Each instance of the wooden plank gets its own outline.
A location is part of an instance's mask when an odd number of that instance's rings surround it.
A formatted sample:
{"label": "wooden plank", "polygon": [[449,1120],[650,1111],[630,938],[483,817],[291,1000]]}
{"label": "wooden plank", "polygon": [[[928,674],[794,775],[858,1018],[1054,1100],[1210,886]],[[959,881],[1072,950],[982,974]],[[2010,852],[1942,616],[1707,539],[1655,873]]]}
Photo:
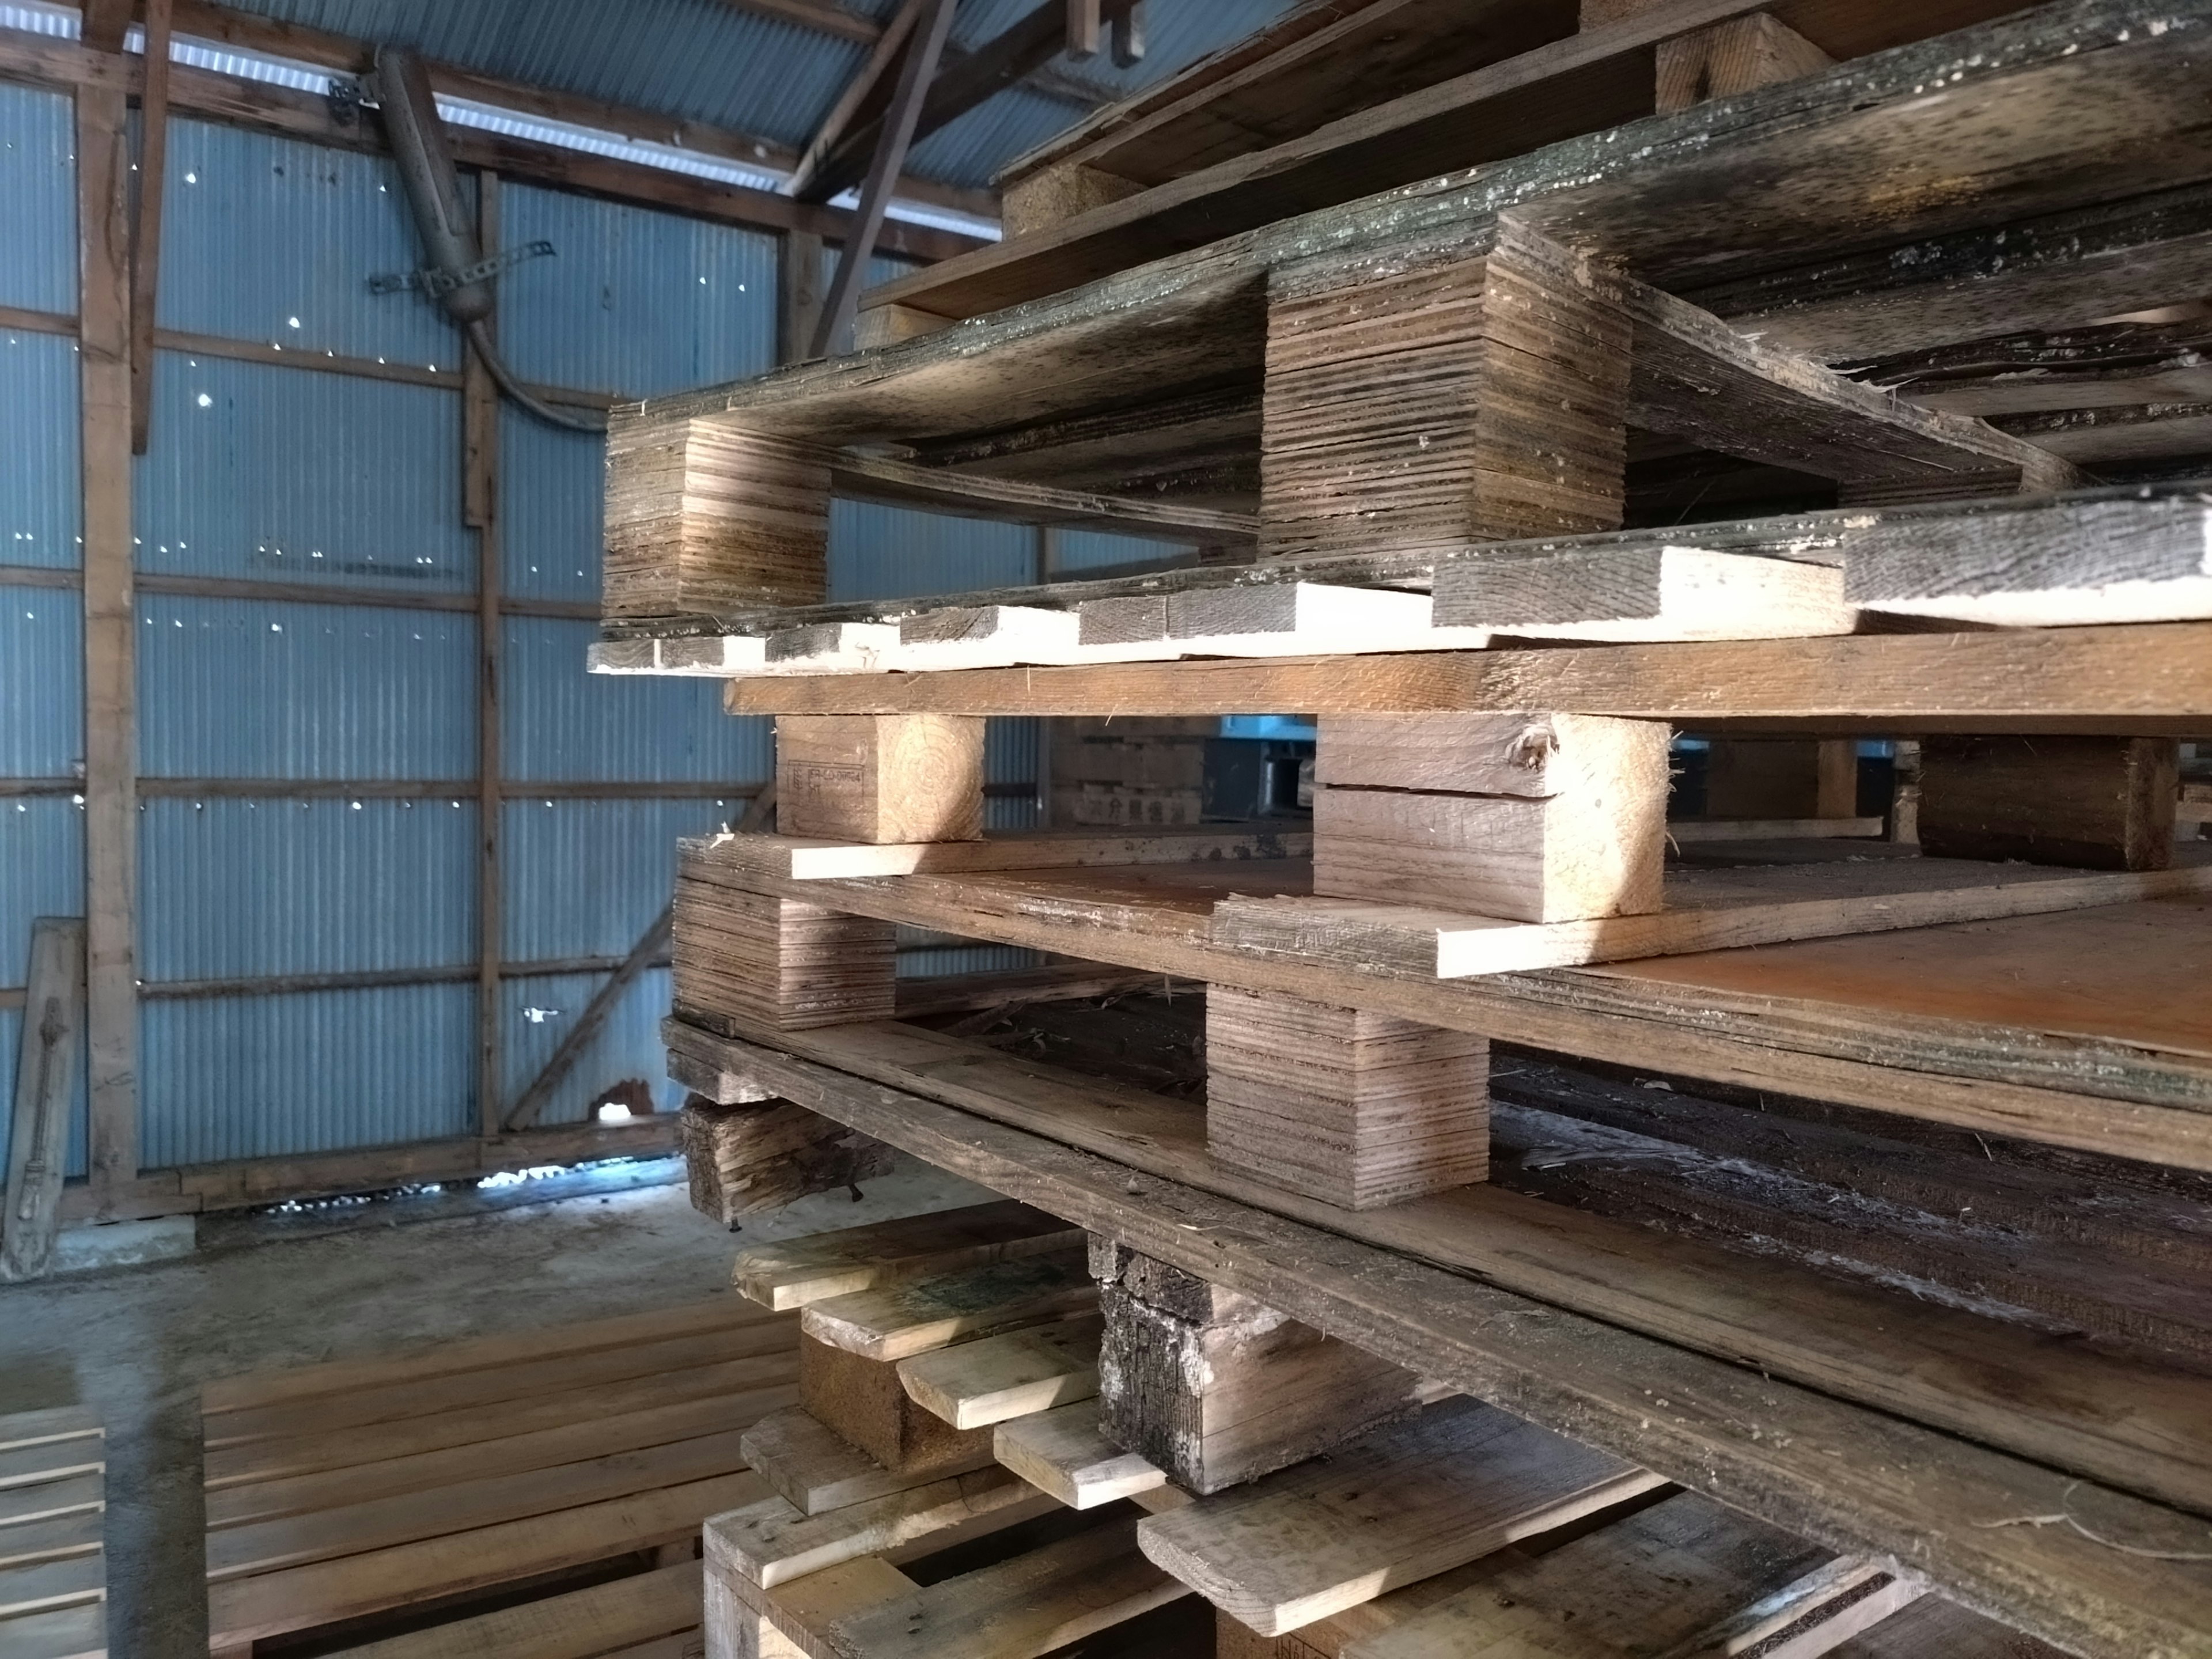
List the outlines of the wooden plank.
{"label": "wooden plank", "polygon": [[1097,1393],[1099,1325],[1096,1319],[1079,1316],[960,1344],[898,1362],[899,1380],[909,1397],[958,1429],[982,1428],[1091,1397]]}
{"label": "wooden plank", "polygon": [[925,716],[903,718],[788,717],[777,721],[777,830],[795,836],[876,844],[981,840],[982,832],[984,731],[981,720]]}
{"label": "wooden plank", "polygon": [[1930,855],[2003,860],[2136,872],[2164,870],[2175,858],[2175,811],[2179,792],[2179,746],[2172,740],[2007,737],[1937,738],[1922,744],[1918,828],[1921,846]]}
{"label": "wooden plank", "polygon": [[36,1613],[0,1623],[0,1651],[9,1659],[106,1659],[108,1652],[105,1601],[96,1601],[71,1607]]}
{"label": "wooden plank", "polygon": [[701,1567],[697,1562],[686,1562],[489,1613],[346,1650],[346,1659],[599,1659],[658,1637],[696,1630],[701,1616]]}
{"label": "wooden plank", "polygon": [[1096,1401],[1085,1401],[1002,1422],[994,1431],[996,1461],[1064,1504],[1080,1510],[1159,1491],[1166,1486],[1166,1473],[1138,1455],[1124,1451],[1106,1439],[1099,1428],[1099,1407]]}
{"label": "wooden plank", "polygon": [[1310,847],[1309,834],[1263,823],[1249,826],[1176,826],[1154,832],[1107,835],[1051,831],[990,836],[980,841],[872,845],[782,836],[722,836],[702,843],[702,855],[796,881],[910,874],[1215,861],[1221,860],[1296,856]]}
{"label": "wooden plank", "polygon": [[[87,1554],[96,1554],[102,1549],[104,1533],[103,1481],[88,1476],[64,1484],[64,1489],[79,1498],[82,1506],[68,1512],[33,1521],[15,1520],[6,1516],[7,1500],[0,1500],[0,1567],[9,1568]],[[50,1500],[56,1489],[46,1488],[41,1497]],[[13,1496],[25,1498],[33,1488]]]}
{"label": "wooden plank", "polygon": [[1003,1200],[944,1210],[822,1234],[750,1246],[738,1253],[732,1273],[736,1288],[753,1301],[780,1311],[874,1287],[896,1279],[951,1271],[1028,1255],[1050,1253],[1080,1243],[1080,1231],[1026,1206]]}
{"label": "wooden plank", "polygon": [[[1196,1112],[1135,1090],[1104,1087],[1030,1065],[994,1072],[978,1052],[948,1087],[945,1063],[963,1044],[901,1039],[889,1050],[847,1042],[816,1054],[848,1072],[763,1055],[751,1061],[843,1118],[898,1122],[908,1151],[921,1145],[909,1124],[935,1118],[925,1098],[948,1099],[971,1129],[981,1116],[1113,1159],[1123,1182],[1176,1181],[1458,1273],[1476,1274],[1497,1287],[1805,1385],[2167,1501],[2200,1508],[2209,1476],[2182,1467],[2197,1455],[2200,1382],[2178,1369],[2084,1352],[2076,1344],[1765,1258],[1749,1267],[1741,1256],[1699,1241],[1665,1235],[1484,1184],[1376,1211],[1354,1213],[1268,1187],[1211,1164],[1196,1146]],[[1133,1239],[1138,1224],[1126,1218],[1116,1224]],[[1449,1383],[1449,1373],[1427,1367],[1425,1376]],[[2123,1391],[2131,1401],[2124,1414],[2113,1408]],[[1300,1308],[1269,1304],[1297,1318]]]}
{"label": "wooden plank", "polygon": [[2089,908],[2155,898],[2197,896],[2212,890],[2212,864],[2201,860],[2166,871],[2099,872],[1953,859],[1714,868],[1676,865],[1667,872],[1667,908],[1648,914],[1580,922],[1536,924],[1324,898],[1225,898],[1215,908],[1209,933],[1215,944],[1237,951],[1288,957],[1344,968],[1358,964],[1455,978],[1645,959],[1808,939]]}
{"label": "wooden plank", "polygon": [[732,680],[725,701],[730,714],[933,712],[1006,715],[1196,715],[1284,707],[1317,714],[1543,709],[1754,732],[1803,722],[1832,735],[1856,731],[1901,735],[1958,730],[2186,735],[2212,718],[2212,624],[2196,623],[2018,633],[1865,635],[1840,638],[1291,659],[981,670],[946,675]]}
{"label": "wooden plank", "polygon": [[988,1435],[957,1430],[915,1402],[901,1385],[894,1363],[856,1354],[811,1336],[801,1337],[801,1400],[811,1415],[884,1467],[903,1475],[942,1476],[978,1468],[988,1461]]}
{"label": "wooden plank", "polygon": [[[75,1535],[72,1527],[57,1532],[46,1530],[48,1522],[68,1521],[88,1515],[95,1515],[105,1508],[103,1473],[82,1472],[66,1479],[40,1480],[0,1489],[0,1528],[8,1529],[1,1536],[15,1540],[11,1547],[27,1553],[46,1553],[51,1539]],[[35,1534],[40,1542],[24,1542]]]}
{"label": "wooden plank", "polygon": [[1689,106],[1710,98],[1732,96],[1759,87],[1816,73],[1835,61],[1827,53],[1768,12],[1758,12],[1661,43],[1656,49],[1656,109],[1662,114]]}
{"label": "wooden plank", "polygon": [[1559,1526],[1664,1484],[1661,1477],[1482,1404],[1455,1401],[1335,1453],[1323,1463],[1285,1471],[1249,1488],[1141,1522],[1138,1536],[1146,1555],[1261,1634],[1279,1635],[1390,1589],[1458,1565],[1528,1535]]}
{"label": "wooden plank", "polygon": [[[718,1294],[662,1309],[597,1321],[534,1327],[464,1342],[441,1342],[396,1356],[345,1359],[309,1366],[258,1370],[211,1380],[202,1386],[202,1412],[213,1414],[453,1375],[460,1371],[493,1369],[562,1353],[579,1353],[732,1328],[773,1322],[769,1314],[734,1296]],[[780,1322],[785,1329],[795,1329],[794,1322]]]}
{"label": "wooden plank", "polygon": [[752,1583],[766,1589],[862,1556],[917,1550],[927,1541],[933,1549],[954,1541],[951,1535],[971,1525],[994,1531],[1058,1508],[1057,1503],[996,1466],[812,1517],[805,1516],[780,1496],[759,1498],[715,1515],[709,1528],[715,1552],[733,1563]]}
{"label": "wooden plank", "polygon": [[1234,547],[1250,546],[1256,538],[1256,521],[1252,515],[1168,500],[1059,488],[1049,483],[956,471],[842,451],[830,462],[832,488],[840,498],[873,501],[1025,524],[1057,525]]}
{"label": "wooden plank", "polygon": [[912,1579],[880,1558],[866,1557],[842,1563],[782,1585],[773,1593],[763,1592],[737,1581],[736,1589],[756,1595],[760,1604],[757,1613],[748,1607],[744,1614],[757,1622],[757,1659],[814,1659],[828,1647],[823,1633],[837,1621],[873,1606],[908,1595],[915,1587]]}
{"label": "wooden plank", "polygon": [[[205,1493],[206,1522],[211,1532],[234,1526],[348,1509],[375,1500],[415,1498],[491,1478],[576,1465],[594,1459],[742,1432],[766,1414],[789,1407],[798,1399],[795,1362],[785,1360],[771,1370],[756,1361],[702,1370],[769,1372],[764,1386],[726,1388],[697,1399],[671,1398],[671,1392],[699,1388],[690,1372],[653,1376],[650,1395],[639,1389],[600,1388],[589,1390],[590,1416],[549,1428],[514,1431],[400,1456],[369,1457],[343,1448],[329,1455],[357,1460],[333,1468],[245,1481],[234,1478]],[[500,1402],[501,1415],[527,1423],[529,1403]],[[237,1451],[282,1458],[289,1445],[272,1449],[258,1443]],[[374,1430],[358,1430],[335,1437],[349,1442],[374,1437]],[[422,1426],[436,1429],[449,1416],[480,1413],[440,1413]],[[293,1457],[311,1460],[317,1449],[312,1443]],[[641,1395],[637,1408],[629,1408],[631,1399]]]}
{"label": "wooden plank", "polygon": [[763,1356],[788,1356],[794,1340],[792,1321],[764,1318],[680,1335],[580,1352],[556,1352],[545,1358],[358,1387],[343,1394],[296,1396],[204,1417],[204,1443],[214,1449],[274,1437],[310,1435],[330,1437],[356,1427],[415,1419],[440,1411],[531,1398],[550,1385],[571,1389],[695,1366]]}
{"label": "wooden plank", "polygon": [[106,1597],[106,1565],[104,1557],[97,1552],[34,1565],[0,1568],[0,1644],[7,1641],[12,1622],[26,1616],[101,1601]]}
{"label": "wooden plank", "polygon": [[1602,642],[1741,640],[1839,635],[1853,632],[1858,613],[1844,601],[1844,573],[1826,565],[1676,545],[1562,548],[1538,555],[1441,562],[1433,599],[1435,621],[1449,629],[1471,629],[1495,634]]}
{"label": "wooden plank", "polygon": [[815,1419],[806,1409],[796,1407],[765,1417],[747,1432],[745,1458],[780,1495],[804,1515],[811,1516],[894,1495],[988,1466],[994,1461],[988,1440],[969,1455],[929,1468],[902,1472],[891,1470]]}
{"label": "wooden plank", "polygon": [[896,1361],[979,1337],[1085,1310],[1092,1304],[1096,1291],[1080,1254],[1056,1253],[1006,1261],[951,1273],[899,1281],[809,1304],[801,1312],[802,1328],[807,1335],[866,1358]]}
{"label": "wooden plank", "polygon": [[[85,1020],[87,927],[82,921],[40,917],[33,925],[4,1191],[5,1213],[0,1213],[0,1279],[21,1280],[43,1276],[47,1270],[59,1223],[59,1204],[64,1179],[77,1039]],[[8,1443],[7,1419],[0,1421],[0,1446]]]}
{"label": "wooden plank", "polygon": [[767,1488],[750,1471],[696,1480],[459,1533],[209,1585],[210,1640],[238,1643],[520,1578],[698,1535],[704,1517],[757,1501]]}
{"label": "wooden plank", "polygon": [[1836,1659],[1919,1659],[1919,1656],[1938,1652],[1948,1659],[2057,1659],[2060,1650],[1993,1619],[1984,1617],[1942,1597],[1929,1595],[1836,1650]]}
{"label": "wooden plank", "polygon": [[0,1492],[65,1480],[71,1476],[100,1473],[106,1468],[106,1443],[102,1436],[90,1435],[47,1441],[0,1450]]}

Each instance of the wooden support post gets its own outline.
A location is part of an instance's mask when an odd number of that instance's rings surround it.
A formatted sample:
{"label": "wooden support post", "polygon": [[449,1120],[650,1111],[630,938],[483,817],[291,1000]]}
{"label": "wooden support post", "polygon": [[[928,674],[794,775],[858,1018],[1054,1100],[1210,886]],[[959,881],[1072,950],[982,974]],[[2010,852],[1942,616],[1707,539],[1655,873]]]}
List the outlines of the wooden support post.
{"label": "wooden support post", "polygon": [[1488,255],[1386,277],[1350,279],[1333,268],[1277,270],[1270,295],[1262,416],[1261,548],[1262,557],[1455,549],[1468,542],[1611,530],[1621,522],[1632,325],[1615,309],[1595,299],[1556,250],[1506,222]]}
{"label": "wooden support post", "polygon": [[782,365],[805,361],[810,355],[823,304],[822,265],[824,240],[817,233],[788,230],[779,238],[779,282],[777,299],[777,362]]}
{"label": "wooden support post", "polygon": [[1100,1429],[1108,1441],[1146,1459],[1194,1495],[1205,1496],[1294,1463],[1419,1407],[1420,1382],[1412,1374],[1264,1306],[1095,1235],[1091,1244],[1091,1272],[1100,1279],[1104,1328],[1099,1358]]}
{"label": "wooden support post", "polygon": [[5,1211],[0,1213],[0,1280],[34,1279],[45,1273],[58,1225],[78,1037],[82,1027],[85,976],[85,926],[71,919],[42,918],[33,921],[5,1178]]}
{"label": "wooden support post", "polygon": [[1925,738],[1922,744],[1917,833],[1927,855],[2000,860],[2136,871],[2164,869],[2172,863],[2179,788],[2179,744],[2172,739],[2001,736]]}
{"label": "wooden support post", "polygon": [[1856,817],[1857,781],[1856,742],[1851,739],[1713,739],[1708,750],[1705,817],[1738,819],[1832,819]]}
{"label": "wooden support post", "polygon": [[1375,1208],[1486,1178],[1488,1144],[1488,1042],[1481,1037],[1425,1026],[1387,1014],[1323,1005],[1290,995],[1210,986],[1206,1003],[1207,1149],[1212,1158],[1289,1190],[1353,1210]]}
{"label": "wooden support post", "polygon": [[609,417],[604,607],[610,617],[726,614],[753,608],[811,605],[825,599],[830,478],[829,453],[811,446],[743,430],[714,420],[653,418],[618,408]]}
{"label": "wooden support post", "polygon": [[981,839],[983,827],[985,720],[973,716],[903,715],[900,716],[787,716],[776,720],[777,823],[781,834],[873,844],[900,844]]}
{"label": "wooden support post", "polygon": [[747,889],[743,871],[715,857],[713,842],[684,842],[679,858],[672,939],[676,1007],[684,1018],[727,1034],[763,1027],[787,1030],[892,1017],[894,1011],[894,929],[890,923],[844,915],[807,902],[769,896]]}
{"label": "wooden support post", "polygon": [[132,245],[131,327],[132,447],[134,454],[146,454],[149,447],[159,261],[165,184],[172,6],[171,0],[144,0],[144,76],[141,112],[137,208]]}
{"label": "wooden support post", "polygon": [[817,1420],[896,1475],[937,1478],[985,1467],[993,1461],[990,1429],[959,1430],[911,1399],[899,1379],[897,1362],[867,1358],[804,1334],[800,1340],[799,1382],[801,1405]]}
{"label": "wooden support post", "polygon": [[[465,349],[463,393],[463,521],[477,532],[477,1085],[478,1133],[488,1139],[501,1133],[505,1106],[502,1021],[503,902],[501,684],[502,635],[501,584],[502,550],[499,512],[499,391],[479,353],[471,344]],[[496,253],[501,243],[498,176],[487,169],[477,174],[477,236],[486,258]]]}
{"label": "wooden support post", "polygon": [[1656,912],[1661,903],[1669,730],[1659,722],[1546,714],[1470,714],[1322,718],[1314,802],[1315,893],[1528,921],[1568,921]]}
{"label": "wooden support post", "polygon": [[137,847],[135,616],[132,549],[130,217],[125,95],[114,87],[82,86],[76,93],[76,143],[81,263],[79,320],[85,715],[85,835],[91,1181],[100,1194],[136,1177],[138,1168],[138,1012],[135,959]]}

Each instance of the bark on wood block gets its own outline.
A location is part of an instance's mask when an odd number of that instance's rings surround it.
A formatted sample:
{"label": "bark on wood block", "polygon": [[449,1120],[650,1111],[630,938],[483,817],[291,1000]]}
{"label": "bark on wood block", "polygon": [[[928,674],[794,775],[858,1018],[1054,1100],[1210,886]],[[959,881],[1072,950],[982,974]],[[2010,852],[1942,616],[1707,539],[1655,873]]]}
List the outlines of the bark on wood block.
{"label": "bark on wood block", "polygon": [[785,716],[777,720],[777,829],[785,835],[884,844],[981,839],[982,832],[985,721],[979,717],[918,714],[896,716]]}
{"label": "bark on wood block", "polygon": [[724,1225],[817,1193],[834,1191],[889,1173],[896,1156],[890,1146],[784,1100],[722,1106],[695,1095],[679,1113],[677,1138],[685,1159],[693,1206]]}
{"label": "bark on wood block", "polygon": [[[1661,908],[1668,730],[1659,723],[1593,718],[1538,725],[1496,717],[1407,716],[1400,737],[1364,748],[1376,733],[1360,720],[1340,729],[1334,716],[1321,721],[1314,805],[1315,893],[1529,921],[1554,922],[1650,913]],[[1462,787],[1448,792],[1426,786],[1433,777]]]}
{"label": "bark on wood block", "polygon": [[1261,556],[1455,548],[1468,542],[1614,529],[1621,520],[1631,325],[1529,257],[1509,226],[1486,256],[1342,285],[1342,277],[1277,271],[1270,297],[1262,418]]}
{"label": "bark on wood block", "polygon": [[1705,816],[1723,818],[1780,819],[1850,817],[1856,815],[1857,759],[1856,741],[1847,739],[1714,739],[1708,750]]}
{"label": "bark on wood block", "polygon": [[1418,1407],[1414,1375],[1271,1310],[1206,1322],[1189,1322],[1109,1285],[1100,1289],[1105,1329],[1100,1352],[1100,1430],[1108,1441],[1159,1468],[1179,1486],[1201,1497],[1288,1466]]}
{"label": "bark on wood block", "polygon": [[894,1010],[894,925],[748,890],[743,871],[716,855],[712,841],[685,842],[680,849],[672,934],[675,1001],[696,1022],[726,1031],[730,1022],[786,1030],[890,1017]]}
{"label": "bark on wood block", "polygon": [[827,454],[810,446],[742,430],[710,420],[657,419],[617,410],[609,422],[604,605],[609,617],[726,613],[750,608],[816,604],[826,598],[826,556],[830,480]]}
{"label": "bark on wood block", "polygon": [[1195,1324],[1270,1317],[1273,1311],[1253,1297],[1203,1279],[1097,1233],[1088,1237],[1089,1266],[1091,1275],[1101,1285],[1114,1285],[1152,1306]]}
{"label": "bark on wood block", "polygon": [[1486,1178],[1488,1152],[1488,1042],[1480,1037],[1423,1025],[1393,1016],[1215,985],[1207,997],[1207,1148],[1212,1158],[1279,1187],[1352,1210],[1376,1208]]}
{"label": "bark on wood block", "polygon": [[1656,108],[1661,114],[1683,109],[1709,99],[1728,97],[1766,85],[1813,75],[1833,64],[1830,55],[1770,14],[1759,11],[1660,43],[1656,49]]}
{"label": "bark on wood block", "polygon": [[979,1468],[992,1460],[990,1430],[959,1430],[910,1399],[901,1382],[896,1362],[867,1358],[804,1334],[800,1338],[799,1384],[802,1406],[816,1419],[898,1476],[927,1474],[950,1474]]}
{"label": "bark on wood block", "polygon": [[2074,737],[1927,737],[1922,745],[1918,832],[1923,851],[1929,856],[2002,860],[2138,871],[2164,869],[2172,862],[2179,784],[2179,744],[2172,739]]}

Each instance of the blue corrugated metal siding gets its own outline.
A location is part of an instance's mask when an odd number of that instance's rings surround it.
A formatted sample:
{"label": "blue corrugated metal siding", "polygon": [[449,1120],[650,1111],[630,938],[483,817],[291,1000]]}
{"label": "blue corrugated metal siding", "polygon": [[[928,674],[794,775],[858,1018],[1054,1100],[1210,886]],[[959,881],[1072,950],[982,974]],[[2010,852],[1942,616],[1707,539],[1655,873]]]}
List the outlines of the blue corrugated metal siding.
{"label": "blue corrugated metal siding", "polygon": [[82,599],[75,589],[0,586],[0,775],[49,779],[77,775],[82,762]]}
{"label": "blue corrugated metal siding", "polygon": [[720,712],[720,683],[708,678],[591,677],[581,672],[585,652],[597,632],[592,623],[511,617],[503,623],[502,757],[507,776],[524,780],[611,780],[737,784],[764,779],[771,767],[763,743],[764,722],[733,720]]}
{"label": "blue corrugated metal siding", "polygon": [[[544,1125],[581,1121],[591,1102],[618,1083],[635,1079],[646,1083],[663,1111],[680,1107],[684,1091],[666,1079],[666,1058],[658,1029],[672,1002],[672,975],[666,969],[647,969],[623,994],[592,1042],[580,1054],[537,1118]],[[605,980],[599,975],[534,976],[509,981],[502,991],[506,1097],[511,1102],[519,1097],[553,1054]]]}
{"label": "blue corrugated metal siding", "polygon": [[774,365],[776,240],[769,234],[518,185],[501,191],[501,230],[507,246],[550,239],[557,255],[520,265],[501,279],[500,347],[517,374],[541,383],[641,398],[760,374]]}
{"label": "blue corrugated metal siding", "polygon": [[901,951],[896,959],[896,975],[903,979],[974,973],[1017,971],[1038,965],[1043,959],[1039,952],[1023,948],[980,944],[958,946],[933,946]]}
{"label": "blue corrugated metal siding", "polygon": [[461,337],[438,306],[417,293],[369,295],[365,284],[374,274],[413,270],[424,261],[396,169],[389,160],[203,122],[179,119],[170,126],[157,320],[166,328],[419,367],[459,371]]}
{"label": "blue corrugated metal siding", "polygon": [[[0,868],[8,878],[0,883],[0,986],[20,988],[27,981],[28,943],[32,921],[40,916],[76,916],[83,915],[82,808],[64,794],[0,801]],[[11,1066],[5,1074],[11,1091],[15,1073]]]}
{"label": "blue corrugated metal siding", "polygon": [[139,566],[147,570],[341,586],[466,591],[475,583],[475,534],[460,526],[460,397],[454,392],[285,367],[157,352],[150,453],[135,466]]}
{"label": "blue corrugated metal siding", "polygon": [[447,797],[411,800],[155,799],[144,802],[141,823],[140,974],[149,981],[188,981],[446,966],[468,963],[475,953],[476,803]]}
{"label": "blue corrugated metal siding", "polygon": [[139,600],[140,769],[151,776],[340,779],[447,780],[469,777],[475,769],[477,667],[473,617],[444,612],[144,594]]}
{"label": "blue corrugated metal siding", "polygon": [[[0,332],[0,433],[6,434],[9,462],[0,469],[0,563],[52,568],[76,567],[82,562],[79,428],[79,374],[75,341],[63,335]],[[0,201],[7,201],[5,184],[0,184]]]}
{"label": "blue corrugated metal siding", "polygon": [[849,601],[956,592],[1030,582],[1036,574],[1037,537],[1030,527],[840,500],[832,506],[829,551],[829,590],[831,601]]}
{"label": "blue corrugated metal siding", "polygon": [[474,985],[434,985],[252,997],[148,1001],[143,1009],[140,1066],[143,1160],[149,1166],[314,1152],[453,1136],[473,1131]]}
{"label": "blue corrugated metal siding", "polygon": [[603,533],[605,439],[600,435],[565,431],[515,413],[500,420],[501,577],[502,592],[517,596],[596,601],[600,594]]}
{"label": "blue corrugated metal siding", "polygon": [[69,94],[0,83],[0,203],[5,203],[6,234],[0,236],[0,304],[54,313],[75,313],[78,263],[76,235],[73,104]]}
{"label": "blue corrugated metal siding", "polygon": [[505,885],[503,955],[511,961],[548,961],[578,957],[624,957],[669,899],[674,885],[677,840],[714,833],[742,815],[744,801],[726,796],[694,801],[514,799],[506,805],[502,819]]}
{"label": "blue corrugated metal siding", "polygon": [[1057,532],[1054,574],[1060,575],[1142,562],[1160,562],[1190,551],[1190,544],[1092,531],[1066,529]]}

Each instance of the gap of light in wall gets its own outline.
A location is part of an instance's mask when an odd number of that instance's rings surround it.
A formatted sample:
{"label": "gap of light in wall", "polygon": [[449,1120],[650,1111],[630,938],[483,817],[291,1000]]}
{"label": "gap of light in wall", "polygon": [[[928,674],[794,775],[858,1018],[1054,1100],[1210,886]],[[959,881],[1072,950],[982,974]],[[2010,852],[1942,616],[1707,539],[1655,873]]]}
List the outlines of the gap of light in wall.
{"label": "gap of light in wall", "polygon": [[[733,185],[770,191],[780,188],[788,173],[767,165],[752,167],[662,143],[440,94],[435,100],[441,115],[451,124]],[[325,68],[271,55],[248,53],[175,34],[170,50],[173,63],[320,95],[326,94],[332,74]],[[42,0],[7,0],[0,5],[0,26],[62,39],[76,40],[81,31],[78,10]],[[995,241],[1001,235],[998,222],[937,206],[894,199],[888,217]],[[143,30],[134,23],[125,35],[125,50],[143,52]],[[857,192],[849,191],[833,199],[830,205],[850,209],[857,204]]]}

